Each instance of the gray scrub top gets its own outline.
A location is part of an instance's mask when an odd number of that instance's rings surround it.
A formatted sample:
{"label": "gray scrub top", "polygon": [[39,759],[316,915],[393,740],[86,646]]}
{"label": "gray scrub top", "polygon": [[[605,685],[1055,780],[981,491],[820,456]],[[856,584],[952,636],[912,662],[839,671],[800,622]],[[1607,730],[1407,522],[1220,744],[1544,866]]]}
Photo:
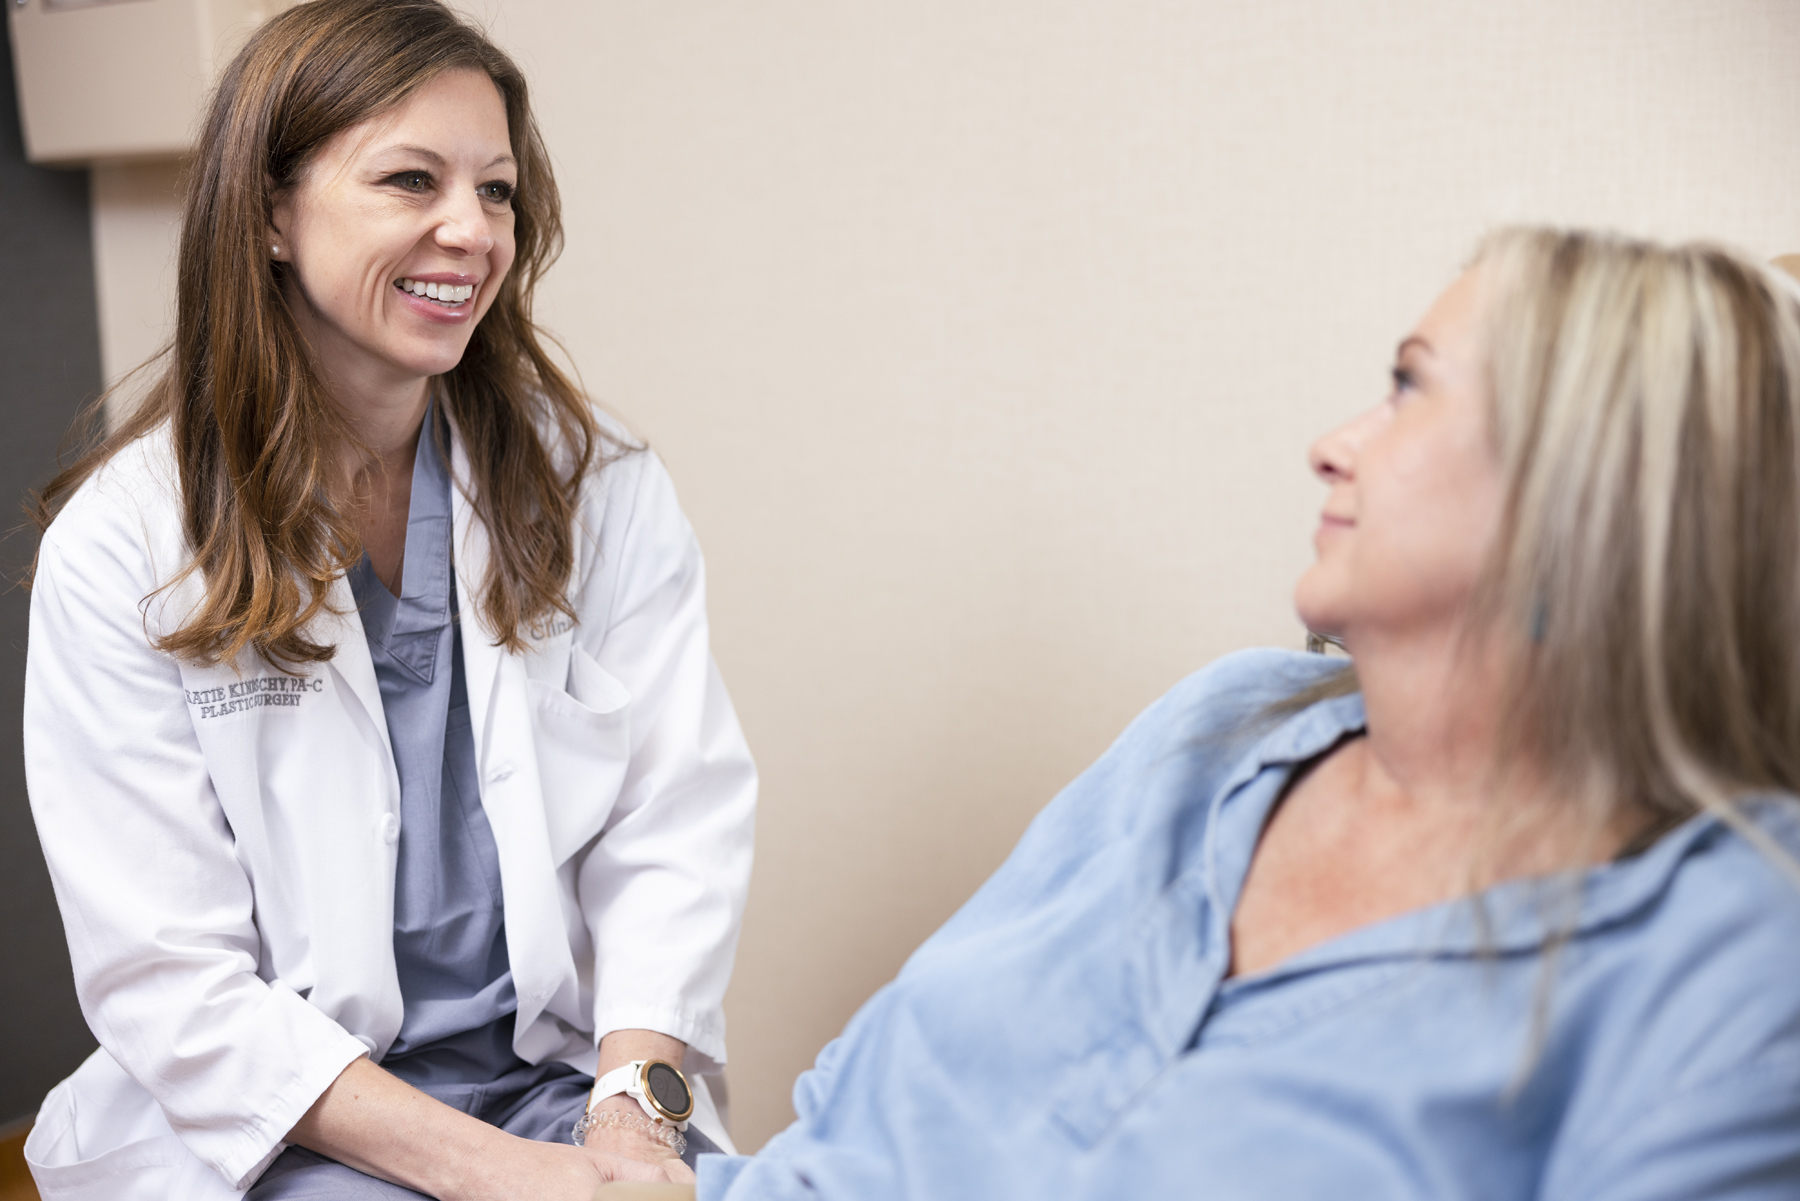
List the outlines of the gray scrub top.
{"label": "gray scrub top", "polygon": [[378,578],[366,554],[348,575],[374,663],[401,788],[401,818],[394,900],[394,952],[405,1012],[399,1034],[382,1065],[417,1086],[487,1084],[522,1064],[511,1048],[516,1002],[504,929],[497,847],[480,802],[452,574],[452,484],[438,444],[444,428],[434,402],[428,409],[415,457],[400,596],[396,598]]}

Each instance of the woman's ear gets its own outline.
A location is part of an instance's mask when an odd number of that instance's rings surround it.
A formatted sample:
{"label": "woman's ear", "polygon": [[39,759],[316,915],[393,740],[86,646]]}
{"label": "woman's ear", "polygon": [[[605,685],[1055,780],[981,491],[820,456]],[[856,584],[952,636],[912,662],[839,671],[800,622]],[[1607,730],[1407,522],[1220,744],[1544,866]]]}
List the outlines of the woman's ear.
{"label": "woman's ear", "polygon": [[287,231],[292,230],[293,208],[293,190],[289,188],[271,191],[269,222],[266,239],[267,251],[273,261],[292,261],[292,249],[287,237]]}

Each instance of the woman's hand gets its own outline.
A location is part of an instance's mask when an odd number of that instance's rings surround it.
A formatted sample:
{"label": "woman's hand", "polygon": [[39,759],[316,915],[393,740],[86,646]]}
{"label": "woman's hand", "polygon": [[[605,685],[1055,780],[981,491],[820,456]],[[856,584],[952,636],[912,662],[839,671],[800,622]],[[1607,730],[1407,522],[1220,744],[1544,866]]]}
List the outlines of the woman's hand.
{"label": "woman's hand", "polygon": [[692,1183],[696,1177],[678,1158],[651,1163],[595,1149],[514,1139],[509,1151],[468,1172],[464,1184],[442,1195],[442,1201],[507,1201],[525,1196],[537,1201],[591,1201],[598,1185],[611,1182]]}
{"label": "woman's hand", "polygon": [[[653,1164],[589,1148],[581,1148],[590,1157],[601,1174],[599,1182],[635,1181],[692,1184],[696,1181],[695,1173],[679,1159],[670,1157]],[[583,1201],[592,1201],[584,1196]]]}

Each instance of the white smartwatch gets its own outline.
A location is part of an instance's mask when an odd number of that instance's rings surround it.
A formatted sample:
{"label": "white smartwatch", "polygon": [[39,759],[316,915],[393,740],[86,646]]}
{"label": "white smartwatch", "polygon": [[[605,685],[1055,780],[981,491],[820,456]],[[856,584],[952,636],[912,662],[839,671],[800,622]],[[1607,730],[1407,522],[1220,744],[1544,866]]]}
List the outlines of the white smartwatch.
{"label": "white smartwatch", "polygon": [[675,1066],[660,1060],[638,1060],[614,1069],[597,1080],[590,1095],[588,1110],[607,1098],[622,1092],[638,1102],[651,1117],[671,1125],[678,1131],[685,1131],[694,1108],[692,1092],[684,1076]]}

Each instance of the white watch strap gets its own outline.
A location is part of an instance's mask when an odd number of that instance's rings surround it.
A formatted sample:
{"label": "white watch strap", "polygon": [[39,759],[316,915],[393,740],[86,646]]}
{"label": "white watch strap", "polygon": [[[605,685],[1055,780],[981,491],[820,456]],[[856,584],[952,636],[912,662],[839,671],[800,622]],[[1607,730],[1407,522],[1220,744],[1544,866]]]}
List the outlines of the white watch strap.
{"label": "white watch strap", "polygon": [[599,1102],[622,1093],[633,1098],[648,1118],[659,1123],[666,1122],[677,1130],[686,1131],[689,1121],[672,1121],[661,1116],[644,1093],[641,1073],[648,1060],[638,1060],[614,1069],[595,1081],[587,1106],[587,1112],[592,1113]]}
{"label": "white watch strap", "polygon": [[614,1069],[597,1080],[590,1094],[588,1108],[590,1112],[597,1103],[609,1097],[622,1093],[631,1094],[638,1081],[638,1075],[645,1061],[638,1060]]}

